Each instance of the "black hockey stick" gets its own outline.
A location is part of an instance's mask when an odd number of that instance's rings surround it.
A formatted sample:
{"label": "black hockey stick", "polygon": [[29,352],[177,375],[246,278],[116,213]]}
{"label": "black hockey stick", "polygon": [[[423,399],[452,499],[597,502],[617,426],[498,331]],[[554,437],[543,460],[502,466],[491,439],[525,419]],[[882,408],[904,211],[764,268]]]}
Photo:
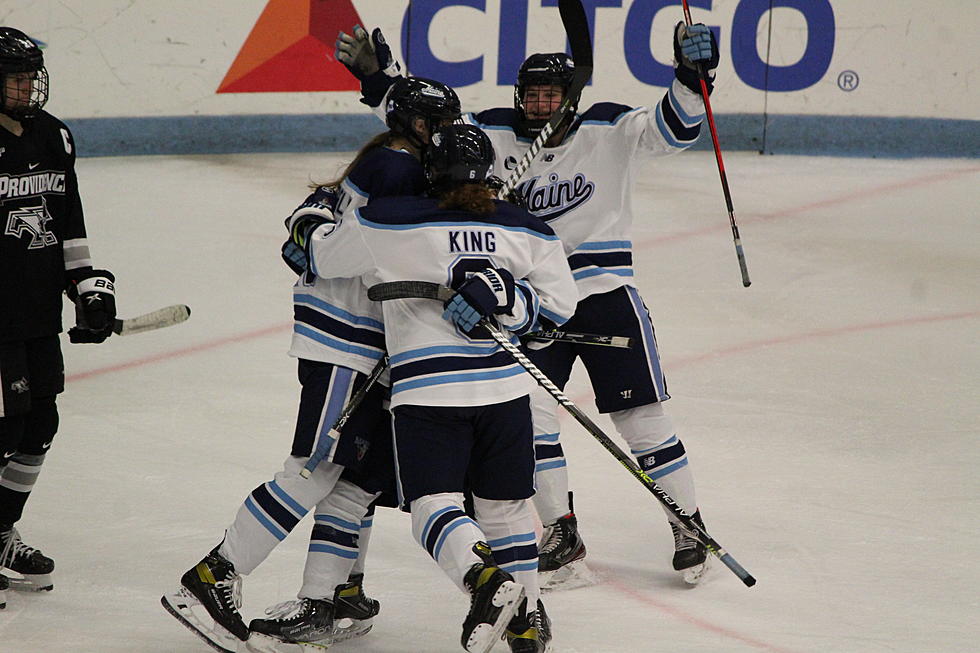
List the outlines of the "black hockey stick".
{"label": "black hockey stick", "polygon": [[329,452],[329,442],[339,439],[342,430],[352,414],[360,405],[370,390],[380,377],[386,368],[388,363],[387,356],[382,356],[363,383],[347,402],[339,416],[330,429],[326,437],[322,437],[320,443],[309,459],[300,473],[303,478],[309,478],[317,466]]}
{"label": "black hockey stick", "polygon": [[[454,290],[434,282],[416,281],[400,281],[390,284],[379,284],[373,287],[369,293],[369,298],[375,301],[385,301],[391,299],[417,298],[437,300],[446,302],[456,294]],[[559,329],[529,332],[522,337],[540,340],[550,340],[580,344],[601,345],[622,348],[631,348],[633,344],[632,338],[625,336],[617,336],[563,331]]]}
{"label": "black hockey stick", "polygon": [[[750,286],[751,282],[749,277],[743,249],[738,228],[735,219],[733,204],[721,152],[707,86],[707,72],[702,64],[698,62],[697,69],[699,74],[701,89],[718,169],[728,213],[732,233],[744,288]],[[682,0],[686,25],[691,26],[692,22],[688,0]]]}
{"label": "black hockey stick", "polygon": [[[676,503],[673,498],[648,475],[586,415],[487,318],[483,318],[479,323],[490,335],[493,340],[508,353],[609,452],[638,480],[714,555],[718,557],[745,585],[751,587],[757,580],[752,576],[708,534],[704,527],[699,524]],[[416,281],[400,281],[378,284],[368,289],[369,299],[377,301],[412,298],[439,299],[444,301],[454,295],[455,291],[435,283]]]}
{"label": "black hockey stick", "polygon": [[187,305],[173,305],[131,318],[121,319],[115,319],[111,330],[116,334],[122,336],[130,335],[171,326],[184,322],[189,318],[191,311]]}
{"label": "black hockey stick", "polygon": [[632,338],[625,336],[615,336],[586,333],[570,332],[557,329],[530,332],[520,337],[538,340],[548,340],[580,344],[607,346],[619,348],[631,348],[633,344]]}
{"label": "black hockey stick", "polygon": [[561,103],[537,136],[497,193],[497,199],[505,199],[514,189],[546,142],[577,104],[582,91],[591,77],[593,68],[593,55],[588,22],[581,0],[558,0],[559,13],[570,45],[575,68],[572,79]]}

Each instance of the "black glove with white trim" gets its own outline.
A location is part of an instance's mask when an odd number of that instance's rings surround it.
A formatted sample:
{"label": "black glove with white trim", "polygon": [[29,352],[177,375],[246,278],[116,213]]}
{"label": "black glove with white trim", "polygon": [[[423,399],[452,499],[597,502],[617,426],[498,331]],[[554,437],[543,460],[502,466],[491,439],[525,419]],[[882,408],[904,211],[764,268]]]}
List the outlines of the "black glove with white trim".
{"label": "black glove with white trim", "polygon": [[76,325],[67,332],[71,343],[102,343],[111,335],[116,315],[116,311],[113,274],[107,270],[87,269],[74,274],[70,280],[67,289],[68,297],[75,303],[76,313]]}

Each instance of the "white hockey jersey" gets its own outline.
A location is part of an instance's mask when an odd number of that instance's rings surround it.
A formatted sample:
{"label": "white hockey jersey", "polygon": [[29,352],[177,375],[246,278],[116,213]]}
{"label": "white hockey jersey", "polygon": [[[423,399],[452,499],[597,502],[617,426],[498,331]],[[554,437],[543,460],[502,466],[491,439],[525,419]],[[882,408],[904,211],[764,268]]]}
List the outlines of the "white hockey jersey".
{"label": "white hockey jersey", "polygon": [[[497,213],[487,216],[452,210],[439,210],[435,199],[417,197],[383,198],[359,209],[338,224],[324,224],[312,233],[308,247],[312,272],[324,278],[362,275],[366,286],[389,281],[420,280],[456,287],[472,272],[488,267],[505,268],[526,282],[522,296],[529,313],[525,328],[533,328],[538,313],[561,325],[574,313],[578,293],[559,241],[549,227],[523,210],[503,202],[497,202]],[[383,302],[385,333],[391,368],[392,407],[403,404],[458,407],[488,405],[518,398],[530,392],[535,382],[493,340],[469,338],[443,317],[442,303],[427,299],[405,299]]]}
{"label": "white hockey jersey", "polygon": [[[517,191],[526,199],[529,211],[547,222],[561,239],[582,298],[630,284],[633,278],[631,228],[633,219],[632,190],[634,178],[643,163],[651,157],[673,154],[691,146],[698,137],[704,114],[704,103],[700,96],[676,80],[656,106],[634,108],[614,103],[598,103],[576,117],[563,143],[556,147],[542,149],[522,179]],[[464,120],[483,129],[492,140],[496,152],[495,174],[506,179],[529,147],[531,140],[517,135],[517,111],[508,107],[464,115]]]}
{"label": "white hockey jersey", "polygon": [[[303,273],[293,287],[294,313],[294,328],[289,354],[299,358],[336,364],[368,374],[385,351],[384,330],[380,305],[367,299],[366,289],[358,278],[325,279]],[[324,198],[330,192],[319,188],[294,212],[294,216],[306,212],[320,213],[328,219],[341,220],[357,209],[380,197],[421,193],[426,185],[423,168],[414,156],[405,151],[381,147],[369,152],[343,181],[338,191],[339,198]]]}

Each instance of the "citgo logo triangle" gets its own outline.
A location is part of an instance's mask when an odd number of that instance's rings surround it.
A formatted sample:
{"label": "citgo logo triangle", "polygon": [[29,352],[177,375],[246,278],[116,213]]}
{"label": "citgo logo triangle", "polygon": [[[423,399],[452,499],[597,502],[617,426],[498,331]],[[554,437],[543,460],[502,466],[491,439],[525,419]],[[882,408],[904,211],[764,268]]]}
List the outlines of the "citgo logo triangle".
{"label": "citgo logo triangle", "polygon": [[217,93],[341,91],[359,90],[358,82],[343,65],[334,58],[334,42],[339,31],[350,33],[355,24],[360,24],[360,18],[351,0],[270,0],[246,40],[232,65],[217,89]]}

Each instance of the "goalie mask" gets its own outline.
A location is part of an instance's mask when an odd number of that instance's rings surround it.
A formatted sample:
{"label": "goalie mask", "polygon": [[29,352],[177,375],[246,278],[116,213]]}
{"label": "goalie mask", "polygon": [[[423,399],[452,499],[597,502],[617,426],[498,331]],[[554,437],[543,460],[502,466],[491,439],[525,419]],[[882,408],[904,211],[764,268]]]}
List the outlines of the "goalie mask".
{"label": "goalie mask", "polygon": [[425,156],[427,177],[434,188],[443,188],[466,183],[486,183],[493,170],[494,152],[490,139],[482,130],[472,125],[460,124],[449,124],[437,128],[433,135]]}
{"label": "goalie mask", "polygon": [[48,75],[44,65],[42,52],[35,42],[22,32],[11,27],[0,27],[0,112],[18,121],[32,118],[38,114],[48,99]]}
{"label": "goalie mask", "polygon": [[426,144],[419,136],[413,126],[414,118],[423,118],[430,135],[441,124],[451,123],[459,118],[461,110],[460,100],[454,90],[446,85],[433,80],[416,77],[401,78],[395,83],[389,93],[386,105],[386,123],[391,130],[405,137],[418,148],[424,148]]}
{"label": "goalie mask", "polygon": [[[557,86],[562,88],[562,97],[566,96],[574,74],[574,62],[566,53],[537,53],[528,57],[519,69],[514,92],[514,105],[518,115],[518,129],[522,136],[535,137],[548,121],[551,116],[529,118],[525,104],[528,88],[534,86]],[[578,104],[572,106],[569,117],[574,116]]]}

